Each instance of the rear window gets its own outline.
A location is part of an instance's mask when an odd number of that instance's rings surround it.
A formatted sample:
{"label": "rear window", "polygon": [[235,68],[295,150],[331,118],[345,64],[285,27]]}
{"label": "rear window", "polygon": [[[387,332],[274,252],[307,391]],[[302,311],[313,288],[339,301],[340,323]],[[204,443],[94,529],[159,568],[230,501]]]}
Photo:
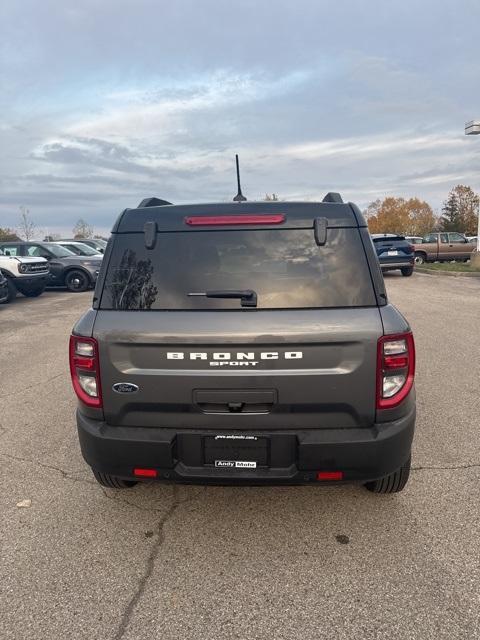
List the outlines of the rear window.
{"label": "rear window", "polygon": [[381,236],[377,237],[373,236],[372,239],[375,244],[382,243],[387,242],[385,243],[398,242],[404,242],[406,237],[402,236]]}
{"label": "rear window", "polygon": [[146,250],[144,234],[116,234],[106,276],[100,309],[149,310],[241,309],[240,300],[191,296],[187,294],[223,290],[254,290],[257,295],[257,309],[314,308],[376,306],[376,300],[364,251],[358,229],[350,228],[328,229],[326,246],[317,246],[312,229],[241,230],[173,232],[159,233],[154,250]]}

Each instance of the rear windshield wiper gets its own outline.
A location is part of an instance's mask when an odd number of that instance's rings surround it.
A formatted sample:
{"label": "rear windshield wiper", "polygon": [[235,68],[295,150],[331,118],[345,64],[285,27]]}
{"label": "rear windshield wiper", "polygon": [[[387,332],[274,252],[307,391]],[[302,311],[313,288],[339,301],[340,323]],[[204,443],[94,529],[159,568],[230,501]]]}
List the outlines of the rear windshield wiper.
{"label": "rear windshield wiper", "polygon": [[234,299],[241,299],[241,306],[250,307],[257,307],[257,295],[255,291],[251,290],[211,290],[204,292],[194,292],[188,293],[188,297],[201,296],[209,298]]}

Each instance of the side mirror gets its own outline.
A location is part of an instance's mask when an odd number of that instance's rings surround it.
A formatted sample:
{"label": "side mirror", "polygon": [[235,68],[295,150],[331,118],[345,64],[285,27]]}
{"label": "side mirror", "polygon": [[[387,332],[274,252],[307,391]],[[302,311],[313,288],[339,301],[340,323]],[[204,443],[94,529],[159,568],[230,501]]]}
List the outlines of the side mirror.
{"label": "side mirror", "polygon": [[48,261],[52,260],[51,259],[51,256],[48,254],[42,254],[41,257],[44,258]]}

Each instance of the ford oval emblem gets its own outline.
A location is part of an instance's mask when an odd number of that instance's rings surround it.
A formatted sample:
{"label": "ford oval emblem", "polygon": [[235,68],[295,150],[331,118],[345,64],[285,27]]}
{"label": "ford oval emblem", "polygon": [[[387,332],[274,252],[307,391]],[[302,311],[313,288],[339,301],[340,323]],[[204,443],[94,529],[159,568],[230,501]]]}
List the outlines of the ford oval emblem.
{"label": "ford oval emblem", "polygon": [[127,382],[121,382],[114,384],[112,388],[115,392],[122,394],[135,393],[139,390],[139,387],[135,384]]}

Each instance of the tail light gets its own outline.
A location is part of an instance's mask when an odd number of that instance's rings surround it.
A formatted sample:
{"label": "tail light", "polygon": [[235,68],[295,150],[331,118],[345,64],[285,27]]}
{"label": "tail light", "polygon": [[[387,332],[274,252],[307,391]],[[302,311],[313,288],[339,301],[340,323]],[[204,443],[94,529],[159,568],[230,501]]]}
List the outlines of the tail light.
{"label": "tail light", "polygon": [[415,349],[413,335],[409,332],[400,334],[384,336],[378,340],[377,359],[377,399],[376,403],[377,409],[386,409],[396,407],[406,398],[413,386],[415,370]]}
{"label": "tail light", "polygon": [[75,393],[81,402],[90,407],[102,408],[102,400],[98,352],[98,345],[96,340],[92,338],[88,338],[71,335],[70,340],[69,354],[71,377]]}

